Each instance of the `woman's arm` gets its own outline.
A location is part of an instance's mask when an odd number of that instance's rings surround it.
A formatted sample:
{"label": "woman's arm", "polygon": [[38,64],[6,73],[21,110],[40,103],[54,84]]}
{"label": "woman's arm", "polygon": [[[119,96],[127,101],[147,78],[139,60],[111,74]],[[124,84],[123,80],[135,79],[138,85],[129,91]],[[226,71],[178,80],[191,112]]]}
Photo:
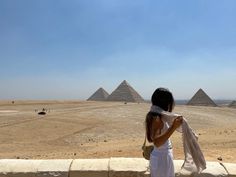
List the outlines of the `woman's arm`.
{"label": "woman's arm", "polygon": [[163,123],[159,117],[153,120],[152,134],[153,136],[152,135],[153,142],[155,145],[155,146],[159,147],[164,144],[173,133],[182,123],[182,116],[180,116],[176,118],[173,123],[171,127],[169,128],[168,129],[165,133],[161,135],[161,130],[163,127]]}

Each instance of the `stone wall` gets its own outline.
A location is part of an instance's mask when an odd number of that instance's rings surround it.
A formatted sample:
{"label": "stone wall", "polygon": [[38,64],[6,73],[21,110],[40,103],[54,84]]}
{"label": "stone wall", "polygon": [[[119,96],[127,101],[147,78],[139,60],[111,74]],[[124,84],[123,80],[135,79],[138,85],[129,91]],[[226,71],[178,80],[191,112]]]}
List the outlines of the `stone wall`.
{"label": "stone wall", "polygon": [[[108,159],[71,159],[63,160],[59,159],[53,160],[32,160],[10,159],[4,159],[0,160],[0,177],[146,177],[150,176],[149,169],[148,171],[149,162],[141,158],[112,158]],[[174,160],[175,168],[175,172],[176,176],[183,177],[226,177],[236,177],[236,164],[228,163],[211,162],[207,162],[207,169],[200,174],[194,174],[190,175],[185,172],[180,173],[180,169],[183,162],[182,160]]]}

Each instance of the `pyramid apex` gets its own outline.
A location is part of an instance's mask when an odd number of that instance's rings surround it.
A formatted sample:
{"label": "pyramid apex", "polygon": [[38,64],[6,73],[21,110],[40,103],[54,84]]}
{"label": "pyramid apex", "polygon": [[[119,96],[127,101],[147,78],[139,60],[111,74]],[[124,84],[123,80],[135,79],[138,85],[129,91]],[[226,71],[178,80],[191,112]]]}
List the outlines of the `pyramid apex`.
{"label": "pyramid apex", "polygon": [[129,83],[125,80],[122,80],[124,81],[120,84],[127,84]]}
{"label": "pyramid apex", "polygon": [[204,91],[201,87],[198,91]]}
{"label": "pyramid apex", "polygon": [[125,79],[112,93],[108,96],[107,101],[117,101],[134,102],[143,102],[144,100],[138,93],[134,88],[129,84]]}

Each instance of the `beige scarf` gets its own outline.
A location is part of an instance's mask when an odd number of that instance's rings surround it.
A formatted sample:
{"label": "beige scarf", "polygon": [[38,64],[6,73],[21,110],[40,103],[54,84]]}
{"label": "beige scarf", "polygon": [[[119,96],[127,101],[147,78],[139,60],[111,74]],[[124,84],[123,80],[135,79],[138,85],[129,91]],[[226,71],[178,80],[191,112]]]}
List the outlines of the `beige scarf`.
{"label": "beige scarf", "polygon": [[[186,119],[184,117],[182,125],[176,130],[182,133],[183,146],[184,150],[185,158],[184,162],[181,168],[191,172],[195,172],[199,173],[203,170],[206,169],[206,162],[203,154],[198,143],[198,137],[190,127],[188,124]],[[158,113],[162,115],[162,120],[165,121],[171,126],[173,122],[176,117],[180,116],[180,115],[165,111],[159,107],[157,106],[152,105],[150,111],[151,112],[153,112]]]}

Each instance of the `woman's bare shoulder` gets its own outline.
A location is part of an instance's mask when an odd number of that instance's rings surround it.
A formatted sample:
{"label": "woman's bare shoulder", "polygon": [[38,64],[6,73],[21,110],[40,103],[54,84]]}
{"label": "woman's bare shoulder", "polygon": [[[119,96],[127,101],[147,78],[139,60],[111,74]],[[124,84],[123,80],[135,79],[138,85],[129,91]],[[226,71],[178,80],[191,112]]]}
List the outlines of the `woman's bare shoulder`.
{"label": "woman's bare shoulder", "polygon": [[156,116],[153,120],[152,127],[152,129],[151,133],[152,131],[151,136],[152,140],[154,140],[155,136],[161,134],[161,129],[162,129],[164,125],[162,121],[160,116]]}
{"label": "woman's bare shoulder", "polygon": [[162,127],[163,125],[163,123],[160,116],[156,116],[153,120],[153,126],[158,127]]}

